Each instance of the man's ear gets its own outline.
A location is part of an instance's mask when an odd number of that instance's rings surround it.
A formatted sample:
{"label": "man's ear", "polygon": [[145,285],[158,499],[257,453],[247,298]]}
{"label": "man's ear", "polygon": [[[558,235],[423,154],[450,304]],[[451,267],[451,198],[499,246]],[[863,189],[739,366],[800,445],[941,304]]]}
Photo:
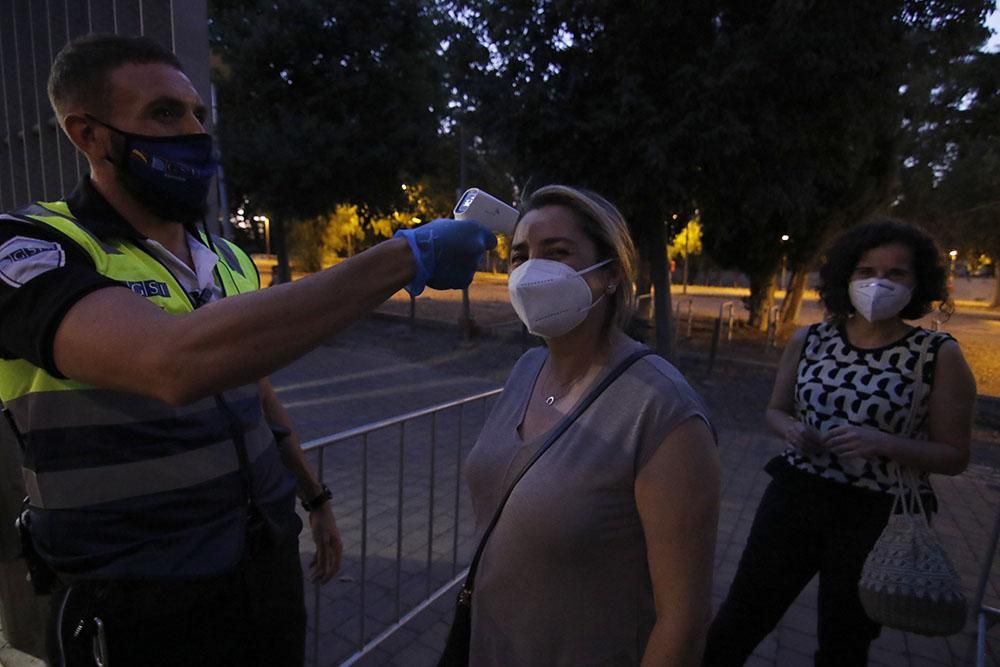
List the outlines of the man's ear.
{"label": "man's ear", "polygon": [[63,129],[72,143],[92,161],[101,160],[107,157],[107,148],[105,143],[98,135],[95,124],[87,119],[83,114],[70,112],[66,115],[62,123]]}

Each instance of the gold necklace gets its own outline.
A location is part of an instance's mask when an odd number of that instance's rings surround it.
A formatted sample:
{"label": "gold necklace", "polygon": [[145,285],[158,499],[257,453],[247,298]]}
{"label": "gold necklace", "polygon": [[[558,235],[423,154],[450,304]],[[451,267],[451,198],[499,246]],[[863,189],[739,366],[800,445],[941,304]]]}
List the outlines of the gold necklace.
{"label": "gold necklace", "polygon": [[[570,393],[572,389],[587,373],[585,372],[580,376],[572,380],[565,384],[558,384],[559,388],[564,390],[560,393],[553,392],[546,396],[547,392],[543,390],[541,394],[546,397],[542,400],[546,406],[552,407],[555,402],[560,400]],[[545,368],[546,376],[540,387],[544,387],[548,382],[551,377],[551,370],[548,364]]]}

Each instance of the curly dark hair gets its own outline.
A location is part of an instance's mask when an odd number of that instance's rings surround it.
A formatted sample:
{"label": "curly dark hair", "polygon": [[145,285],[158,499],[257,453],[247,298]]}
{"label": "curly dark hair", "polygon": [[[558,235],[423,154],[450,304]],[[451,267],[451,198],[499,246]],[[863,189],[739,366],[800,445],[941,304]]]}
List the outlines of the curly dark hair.
{"label": "curly dark hair", "polygon": [[933,310],[933,303],[938,302],[940,311],[948,318],[954,310],[949,298],[947,283],[947,272],[942,261],[942,255],[936,243],[926,232],[912,225],[888,218],[881,218],[853,228],[840,235],[827,250],[825,260],[820,270],[820,298],[833,321],[842,322],[855,312],[849,297],[849,284],[853,273],[863,254],[872,249],[891,244],[901,244],[911,249],[913,257],[913,269],[916,282],[910,302],[900,313],[900,318],[908,320],[919,319]]}

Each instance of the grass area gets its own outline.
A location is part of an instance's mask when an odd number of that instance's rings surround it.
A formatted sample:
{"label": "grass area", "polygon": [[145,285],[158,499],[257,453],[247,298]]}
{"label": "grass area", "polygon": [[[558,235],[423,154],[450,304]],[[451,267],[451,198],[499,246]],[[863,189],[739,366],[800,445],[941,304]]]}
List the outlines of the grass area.
{"label": "grass area", "polygon": [[[731,287],[688,284],[687,294],[683,294],[683,285],[672,284],[670,293],[675,296],[734,298],[743,298],[749,296],[750,291],[748,287],[729,286]],[[270,282],[271,271],[275,261],[274,256],[252,255],[262,277],[262,283],[266,285]],[[954,300],[956,307],[961,309],[984,310],[991,308],[988,298],[964,298]],[[475,277],[475,283],[502,285],[507,284],[508,274],[492,272],[476,272]],[[808,301],[816,301],[820,297],[815,289],[807,289],[803,298]],[[785,298],[785,290],[776,290],[775,299],[780,300]],[[300,278],[307,274],[295,272],[293,279]]]}

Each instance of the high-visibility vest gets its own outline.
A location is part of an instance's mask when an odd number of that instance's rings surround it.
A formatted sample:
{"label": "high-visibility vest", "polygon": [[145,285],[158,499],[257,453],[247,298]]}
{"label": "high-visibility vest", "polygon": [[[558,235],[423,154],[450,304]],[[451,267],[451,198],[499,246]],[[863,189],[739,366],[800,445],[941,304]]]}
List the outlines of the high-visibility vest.
{"label": "high-visibility vest", "polygon": [[[0,360],[0,400],[12,415],[24,447],[23,475],[30,502],[33,539],[37,550],[55,570],[68,578],[119,579],[191,578],[223,573],[237,564],[243,552],[249,513],[256,512],[275,538],[292,537],[302,528],[294,509],[294,477],[282,463],[275,441],[264,417],[257,384],[246,385],[177,408],[153,397],[93,386],[55,376],[23,359]],[[76,220],[64,201],[29,205],[11,216],[56,232],[88,253],[98,273],[118,281],[170,313],[189,313],[195,308],[190,296],[161,262],[131,240],[99,239]],[[257,290],[259,278],[250,258],[227,240],[211,237],[218,256],[216,275],[226,296]]]}

